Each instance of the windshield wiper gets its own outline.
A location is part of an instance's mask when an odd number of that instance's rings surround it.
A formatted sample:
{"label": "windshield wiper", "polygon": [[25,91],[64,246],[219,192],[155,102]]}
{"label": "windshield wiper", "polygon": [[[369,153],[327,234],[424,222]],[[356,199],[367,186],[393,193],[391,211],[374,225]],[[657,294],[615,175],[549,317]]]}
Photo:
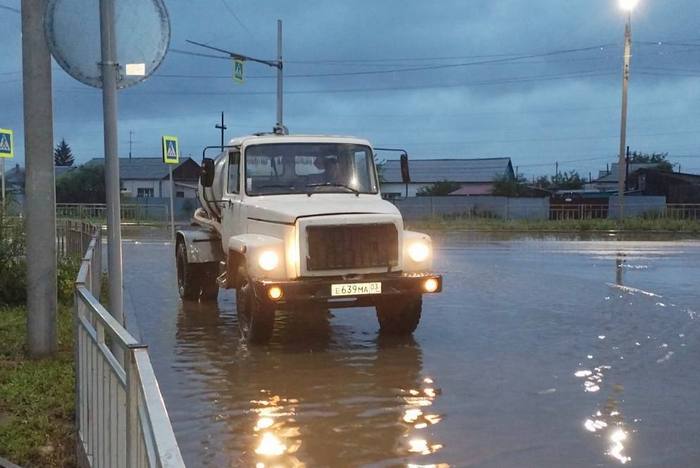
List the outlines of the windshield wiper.
{"label": "windshield wiper", "polygon": [[[340,187],[345,188],[351,191],[358,197],[360,193],[359,190],[347,185],[339,183],[327,182],[320,183],[314,183],[305,185],[307,188],[312,187]],[[310,196],[314,192],[307,192],[307,195]]]}

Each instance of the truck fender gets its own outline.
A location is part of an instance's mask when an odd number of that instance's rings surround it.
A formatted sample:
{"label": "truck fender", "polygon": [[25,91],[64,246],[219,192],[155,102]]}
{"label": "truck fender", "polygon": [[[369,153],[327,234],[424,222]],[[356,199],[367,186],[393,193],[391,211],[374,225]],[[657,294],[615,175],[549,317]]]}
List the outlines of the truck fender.
{"label": "truck fender", "polygon": [[210,231],[201,229],[185,229],[176,231],[176,243],[184,243],[186,248],[188,263],[202,263],[219,262],[225,259],[222,248],[220,238]]}
{"label": "truck fender", "polygon": [[[265,235],[253,234],[244,234],[230,237],[228,243],[229,258],[236,257],[244,257],[246,262],[246,268],[249,275],[254,278],[281,279],[286,279],[284,240],[274,237]],[[271,271],[265,271],[260,268],[257,259],[260,253],[267,250],[273,250],[278,256],[279,260],[278,267]]]}

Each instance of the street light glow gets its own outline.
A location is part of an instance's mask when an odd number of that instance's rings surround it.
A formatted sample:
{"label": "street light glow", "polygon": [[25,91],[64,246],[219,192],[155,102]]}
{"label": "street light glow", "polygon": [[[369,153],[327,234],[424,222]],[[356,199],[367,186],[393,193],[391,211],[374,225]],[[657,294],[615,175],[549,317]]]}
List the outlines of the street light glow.
{"label": "street light glow", "polygon": [[619,5],[620,3],[620,8],[625,11],[629,11],[630,12],[635,9],[635,8],[639,2],[639,0],[620,0]]}

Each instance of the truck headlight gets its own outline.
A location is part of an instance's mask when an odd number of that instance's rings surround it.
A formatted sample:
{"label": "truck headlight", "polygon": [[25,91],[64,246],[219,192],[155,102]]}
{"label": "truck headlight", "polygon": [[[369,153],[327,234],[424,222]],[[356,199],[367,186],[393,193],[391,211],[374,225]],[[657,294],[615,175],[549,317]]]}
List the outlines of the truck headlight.
{"label": "truck headlight", "polygon": [[422,241],[416,241],[409,245],[408,250],[409,257],[415,262],[419,263],[423,262],[429,258],[430,254],[430,247],[426,242]]}
{"label": "truck headlight", "polygon": [[261,269],[267,271],[271,271],[275,269],[279,264],[279,255],[275,251],[267,250],[262,252],[258,258],[258,263]]}

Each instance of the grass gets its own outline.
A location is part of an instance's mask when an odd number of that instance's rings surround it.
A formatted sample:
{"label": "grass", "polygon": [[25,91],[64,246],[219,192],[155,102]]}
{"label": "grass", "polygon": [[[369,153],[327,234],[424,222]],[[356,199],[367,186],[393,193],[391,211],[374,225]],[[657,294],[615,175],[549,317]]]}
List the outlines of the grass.
{"label": "grass", "polygon": [[482,231],[527,232],[585,232],[608,231],[645,232],[673,232],[691,234],[700,234],[700,221],[692,220],[656,218],[627,218],[620,224],[617,220],[601,219],[577,220],[505,220],[494,218],[486,218],[464,217],[451,218],[435,217],[408,223],[410,228],[434,230],[459,230]]}
{"label": "grass", "polygon": [[60,304],[58,314],[58,336],[59,346],[57,356],[50,358],[33,360],[28,357],[25,346],[26,338],[26,310],[25,306],[0,308],[0,456],[25,467],[54,467],[75,466],[74,397],[74,378],[73,321],[72,306]]}

